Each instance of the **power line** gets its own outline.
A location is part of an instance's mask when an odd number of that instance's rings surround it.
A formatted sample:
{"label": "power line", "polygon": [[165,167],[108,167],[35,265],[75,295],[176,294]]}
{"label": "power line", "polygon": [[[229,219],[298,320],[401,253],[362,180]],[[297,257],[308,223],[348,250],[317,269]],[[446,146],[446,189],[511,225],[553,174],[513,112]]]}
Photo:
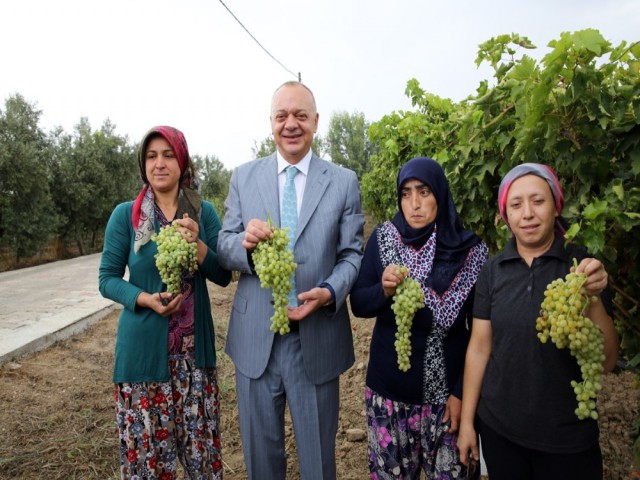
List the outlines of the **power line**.
{"label": "power line", "polygon": [[298,81],[301,81],[301,77],[300,73],[296,74],[287,68],[266,49],[251,33],[242,23],[236,16],[227,6],[223,1],[224,0],[219,0],[220,2],[225,8],[242,27],[261,48],[275,61],[285,70],[289,73],[298,78]]}

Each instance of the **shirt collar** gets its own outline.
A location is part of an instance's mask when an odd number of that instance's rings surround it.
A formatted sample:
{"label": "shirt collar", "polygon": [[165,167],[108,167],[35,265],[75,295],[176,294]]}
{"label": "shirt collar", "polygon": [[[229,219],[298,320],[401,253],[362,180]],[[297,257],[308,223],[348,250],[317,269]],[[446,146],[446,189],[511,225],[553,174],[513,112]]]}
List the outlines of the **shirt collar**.
{"label": "shirt collar", "polygon": [[[312,153],[311,148],[309,151],[295,166],[300,172],[307,176],[309,169]],[[284,159],[281,155],[279,151],[276,150],[277,165],[278,169],[278,174],[282,173],[287,166],[292,165]]]}
{"label": "shirt collar", "polygon": [[[561,260],[567,260],[568,254],[564,246],[564,238],[560,235],[556,234],[553,242],[549,250],[538,257],[555,257]],[[504,249],[502,259],[501,257],[501,262],[517,259],[520,259],[521,257],[517,250],[515,237],[511,237]]]}

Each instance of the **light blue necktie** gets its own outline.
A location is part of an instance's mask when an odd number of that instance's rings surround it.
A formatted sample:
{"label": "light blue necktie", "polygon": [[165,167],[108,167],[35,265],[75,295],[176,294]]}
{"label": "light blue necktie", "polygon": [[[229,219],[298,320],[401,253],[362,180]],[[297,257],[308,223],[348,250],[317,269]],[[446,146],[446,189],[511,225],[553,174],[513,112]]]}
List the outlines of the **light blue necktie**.
{"label": "light blue necktie", "polygon": [[[285,168],[286,177],[281,204],[281,228],[289,227],[288,237],[290,241],[289,248],[293,251],[296,235],[298,214],[297,209],[297,198],[294,180],[299,171],[295,166],[289,166]],[[295,272],[291,278],[292,289],[289,295],[289,306],[298,306],[296,286],[295,283]]]}

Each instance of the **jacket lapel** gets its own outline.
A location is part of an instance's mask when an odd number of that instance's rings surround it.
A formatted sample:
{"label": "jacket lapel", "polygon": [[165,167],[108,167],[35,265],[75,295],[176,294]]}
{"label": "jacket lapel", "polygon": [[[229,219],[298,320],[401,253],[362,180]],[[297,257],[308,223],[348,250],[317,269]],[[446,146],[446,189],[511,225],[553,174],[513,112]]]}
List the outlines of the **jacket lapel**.
{"label": "jacket lapel", "polygon": [[258,176],[256,180],[257,188],[260,199],[265,210],[270,216],[273,224],[279,226],[280,224],[280,213],[278,195],[277,161],[275,153],[261,161],[263,162],[257,170]]}
{"label": "jacket lapel", "polygon": [[296,242],[301,235],[319,204],[329,184],[328,167],[314,155],[312,156],[310,164],[308,177],[306,182],[300,214],[298,221],[297,234]]}

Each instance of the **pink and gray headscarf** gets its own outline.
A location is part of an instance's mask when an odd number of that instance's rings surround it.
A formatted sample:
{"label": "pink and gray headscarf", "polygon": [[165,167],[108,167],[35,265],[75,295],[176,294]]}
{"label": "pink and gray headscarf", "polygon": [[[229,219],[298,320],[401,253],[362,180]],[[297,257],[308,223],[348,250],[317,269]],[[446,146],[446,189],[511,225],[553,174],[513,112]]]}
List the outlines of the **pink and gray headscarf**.
{"label": "pink and gray headscarf", "polygon": [[498,203],[500,214],[505,223],[509,225],[506,212],[508,192],[513,182],[519,178],[526,175],[531,174],[535,175],[545,180],[549,186],[553,196],[558,217],[556,221],[556,228],[562,235],[566,231],[565,222],[560,216],[564,206],[564,193],[554,170],[550,167],[546,165],[535,163],[524,163],[513,168],[506,174],[500,184],[498,196]]}
{"label": "pink and gray headscarf", "polygon": [[134,250],[137,254],[140,247],[148,242],[155,230],[154,223],[155,218],[154,209],[154,195],[153,190],[150,186],[146,174],[146,151],[151,140],[159,136],[165,139],[171,147],[176,157],[181,171],[177,218],[181,218],[184,213],[197,220],[200,212],[201,198],[197,190],[197,183],[193,164],[189,154],[187,143],[184,134],[178,129],[168,126],[157,126],[150,129],[145,135],[139,146],[138,155],[138,161],[141,178],[144,184],[133,205],[132,214],[132,224],[135,230]]}

